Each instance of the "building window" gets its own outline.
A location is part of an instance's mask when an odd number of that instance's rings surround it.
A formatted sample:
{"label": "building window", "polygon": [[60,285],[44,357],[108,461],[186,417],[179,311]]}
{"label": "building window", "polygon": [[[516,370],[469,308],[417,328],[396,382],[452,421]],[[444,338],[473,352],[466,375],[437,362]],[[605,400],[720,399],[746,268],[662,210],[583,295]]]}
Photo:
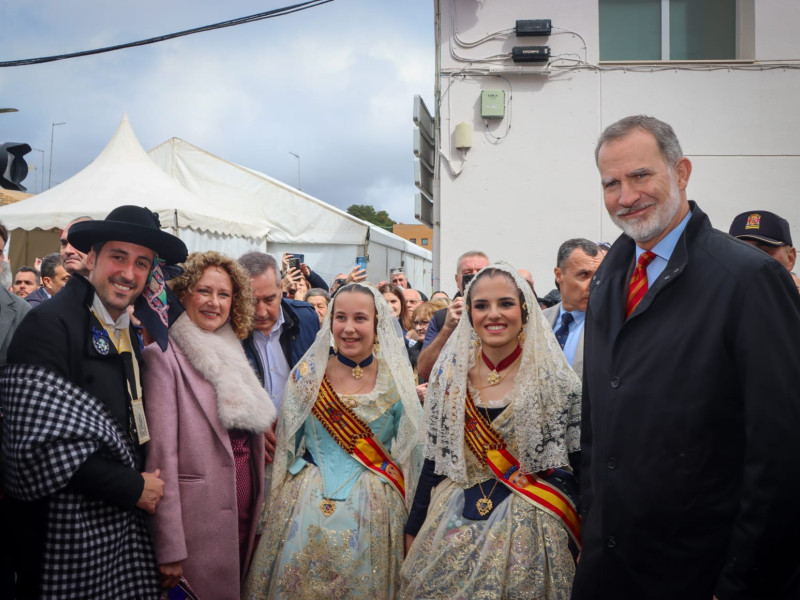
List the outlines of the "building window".
{"label": "building window", "polygon": [[428,245],[428,238],[422,238],[421,241],[421,245],[426,246]]}
{"label": "building window", "polygon": [[599,0],[600,61],[729,60],[748,57],[742,56],[747,52],[736,46],[745,29],[751,28],[753,21],[751,0]]}
{"label": "building window", "polygon": [[409,241],[412,243],[416,243],[416,238],[411,237]]}

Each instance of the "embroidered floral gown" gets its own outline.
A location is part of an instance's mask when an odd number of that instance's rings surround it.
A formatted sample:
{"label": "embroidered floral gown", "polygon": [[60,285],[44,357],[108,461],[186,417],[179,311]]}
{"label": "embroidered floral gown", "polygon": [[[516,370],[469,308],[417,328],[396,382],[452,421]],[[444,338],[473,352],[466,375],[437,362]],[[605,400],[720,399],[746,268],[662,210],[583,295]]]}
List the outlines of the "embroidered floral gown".
{"label": "embroidered floral gown", "polygon": [[[251,565],[243,596],[247,600],[268,599],[326,600],[358,598],[377,600],[397,598],[404,543],[403,529],[407,515],[404,500],[394,488],[343,451],[314,416],[310,415],[297,435],[298,448],[305,446],[289,469],[290,474],[269,506],[266,528]],[[367,394],[351,396],[358,404],[352,409],[370,428],[389,452],[404,410],[388,369],[382,364],[373,390]],[[322,514],[323,488],[326,496],[335,500],[335,510],[329,517]]]}
{"label": "embroidered floral gown", "polygon": [[[514,493],[497,495],[506,496],[499,501],[495,495],[494,508],[486,520],[475,520],[465,517],[465,489],[446,477],[432,491],[427,516],[402,567],[402,599],[451,600],[569,599],[576,565],[569,548],[569,536],[558,519],[536,508]],[[489,404],[494,427],[512,447],[516,445],[513,408],[507,399]],[[486,496],[490,496],[496,480],[487,466],[481,464],[469,450],[464,453],[467,464],[468,489],[480,483]],[[480,493],[471,497],[467,511],[475,515],[475,499],[481,497]],[[470,384],[470,392],[477,405],[481,405],[480,393]]]}

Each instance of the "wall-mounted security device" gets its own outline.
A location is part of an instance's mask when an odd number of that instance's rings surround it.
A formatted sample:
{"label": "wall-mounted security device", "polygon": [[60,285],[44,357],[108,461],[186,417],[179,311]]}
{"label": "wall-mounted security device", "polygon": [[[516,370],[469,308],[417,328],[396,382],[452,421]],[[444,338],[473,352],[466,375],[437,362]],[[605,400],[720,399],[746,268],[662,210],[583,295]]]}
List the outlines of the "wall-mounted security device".
{"label": "wall-mounted security device", "polygon": [[551,19],[536,19],[532,20],[516,20],[516,37],[531,36],[547,36],[551,35],[552,29]]}
{"label": "wall-mounted security device", "polygon": [[481,116],[486,119],[492,119],[503,118],[505,113],[505,94],[504,90],[496,90],[483,90],[481,93]]}
{"label": "wall-mounted security device", "polygon": [[457,123],[454,134],[454,144],[457,149],[462,150],[466,150],[472,147],[472,128],[471,124],[465,121]]}
{"label": "wall-mounted security device", "polygon": [[512,59],[515,63],[526,62],[547,62],[550,58],[550,46],[517,46],[512,48]]}

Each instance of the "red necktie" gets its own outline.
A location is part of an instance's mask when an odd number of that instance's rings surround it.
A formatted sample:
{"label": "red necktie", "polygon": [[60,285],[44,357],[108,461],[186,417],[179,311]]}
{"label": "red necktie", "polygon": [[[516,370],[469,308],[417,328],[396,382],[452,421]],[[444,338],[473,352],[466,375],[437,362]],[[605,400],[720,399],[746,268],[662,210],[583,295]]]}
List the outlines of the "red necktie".
{"label": "red necktie", "polygon": [[628,318],[644,297],[648,289],[647,268],[650,263],[655,259],[656,254],[650,251],[645,251],[640,255],[629,284],[626,308],[626,319]]}

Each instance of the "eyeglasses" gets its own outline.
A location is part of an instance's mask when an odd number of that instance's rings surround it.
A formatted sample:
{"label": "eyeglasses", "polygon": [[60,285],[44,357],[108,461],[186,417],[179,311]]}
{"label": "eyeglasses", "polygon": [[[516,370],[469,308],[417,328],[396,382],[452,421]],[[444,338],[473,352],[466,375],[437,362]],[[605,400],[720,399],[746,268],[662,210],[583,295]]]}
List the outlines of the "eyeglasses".
{"label": "eyeglasses", "polygon": [[416,328],[417,327],[421,327],[429,325],[427,324],[431,321],[427,320],[425,321],[412,321],[412,326]]}

